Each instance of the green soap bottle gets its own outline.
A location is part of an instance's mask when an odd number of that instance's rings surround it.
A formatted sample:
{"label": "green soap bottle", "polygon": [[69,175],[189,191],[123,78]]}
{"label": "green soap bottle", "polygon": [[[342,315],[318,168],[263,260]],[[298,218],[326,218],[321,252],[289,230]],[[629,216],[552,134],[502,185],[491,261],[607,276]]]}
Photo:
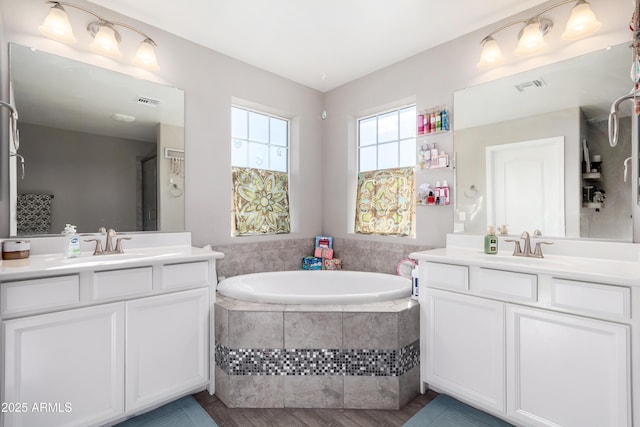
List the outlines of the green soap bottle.
{"label": "green soap bottle", "polygon": [[498,238],[495,234],[495,230],[493,226],[489,226],[487,234],[484,240],[484,252],[487,254],[497,254],[498,250]]}

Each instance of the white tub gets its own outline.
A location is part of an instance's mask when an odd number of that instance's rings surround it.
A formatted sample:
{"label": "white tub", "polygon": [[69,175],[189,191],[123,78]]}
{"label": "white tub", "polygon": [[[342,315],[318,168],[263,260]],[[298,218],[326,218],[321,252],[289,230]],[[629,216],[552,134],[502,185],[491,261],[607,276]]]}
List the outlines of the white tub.
{"label": "white tub", "polygon": [[411,281],[403,277],[380,273],[349,271],[310,271],[301,270],[297,271],[270,272],[250,274],[235,276],[222,280],[218,285],[217,290],[221,295],[246,301],[262,303],[297,304],[355,304],[384,301],[407,297],[411,295]]}

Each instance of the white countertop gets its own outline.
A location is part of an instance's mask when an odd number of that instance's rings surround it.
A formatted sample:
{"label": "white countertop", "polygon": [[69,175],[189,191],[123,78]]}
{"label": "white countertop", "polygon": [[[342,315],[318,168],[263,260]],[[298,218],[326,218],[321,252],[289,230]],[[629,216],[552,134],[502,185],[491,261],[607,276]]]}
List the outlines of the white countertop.
{"label": "white countertop", "polygon": [[631,286],[640,286],[640,262],[636,261],[603,259],[579,256],[547,255],[543,258],[521,257],[513,256],[511,252],[502,251],[495,255],[486,254],[481,250],[457,247],[442,248],[412,253],[410,257],[419,261],[427,261],[474,266],[526,273],[546,274],[569,279],[595,281],[611,284]]}
{"label": "white countertop", "polygon": [[61,253],[33,255],[26,259],[18,260],[1,260],[0,265],[0,281],[21,279],[41,275],[53,275],[66,274],[90,270],[102,270],[122,268],[131,268],[156,264],[174,263],[215,259],[220,259],[224,257],[222,253],[200,248],[184,245],[177,246],[166,246],[142,248],[132,248],[123,254],[95,255],[91,252],[83,252],[80,257],[65,259]]}

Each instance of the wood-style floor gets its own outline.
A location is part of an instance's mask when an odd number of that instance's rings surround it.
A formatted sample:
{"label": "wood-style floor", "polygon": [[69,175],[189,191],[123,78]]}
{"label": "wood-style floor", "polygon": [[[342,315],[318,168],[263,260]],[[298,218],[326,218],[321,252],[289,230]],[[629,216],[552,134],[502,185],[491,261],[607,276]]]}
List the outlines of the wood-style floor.
{"label": "wood-style floor", "polygon": [[430,389],[425,395],[419,395],[400,410],[372,410],[350,409],[305,409],[295,408],[273,409],[259,409],[229,408],[215,396],[210,396],[206,390],[193,396],[220,427],[307,427],[388,427],[401,426],[423,407],[438,395]]}

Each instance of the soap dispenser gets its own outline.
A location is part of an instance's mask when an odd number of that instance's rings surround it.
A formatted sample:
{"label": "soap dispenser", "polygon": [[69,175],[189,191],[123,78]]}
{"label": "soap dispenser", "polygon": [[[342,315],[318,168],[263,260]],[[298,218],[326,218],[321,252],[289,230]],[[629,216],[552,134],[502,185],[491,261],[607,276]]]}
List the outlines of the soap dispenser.
{"label": "soap dispenser", "polygon": [[497,254],[498,250],[498,239],[495,234],[495,230],[494,226],[489,226],[487,234],[484,240],[484,252],[487,254]]}
{"label": "soap dispenser", "polygon": [[66,224],[65,229],[61,232],[65,237],[64,258],[74,258],[80,256],[80,243],[79,238],[76,232],[76,226],[70,224]]}

